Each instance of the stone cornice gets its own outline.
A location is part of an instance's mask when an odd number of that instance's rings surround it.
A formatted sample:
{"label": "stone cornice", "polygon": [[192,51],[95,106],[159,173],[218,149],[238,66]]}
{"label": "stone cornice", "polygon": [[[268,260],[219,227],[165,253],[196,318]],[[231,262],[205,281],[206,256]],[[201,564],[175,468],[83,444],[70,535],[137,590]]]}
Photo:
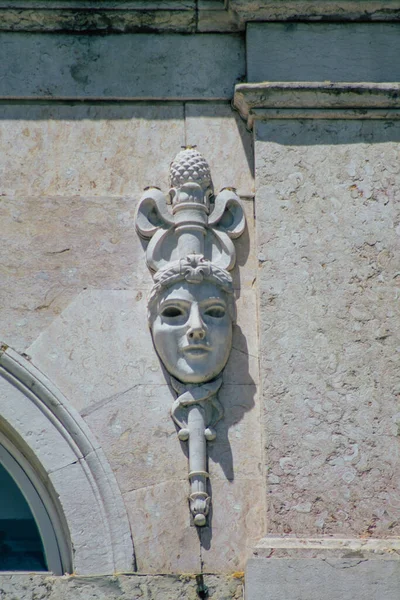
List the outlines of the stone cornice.
{"label": "stone cornice", "polygon": [[247,122],[249,127],[253,126],[254,120],[295,118],[328,119],[387,119],[400,118],[400,83],[377,83],[281,82],[261,82],[263,83],[239,84],[235,87],[233,105]]}
{"label": "stone cornice", "polygon": [[180,0],[0,0],[0,31],[103,33],[113,32],[118,33],[156,32],[172,31],[184,33],[205,32],[231,32],[244,30],[248,21],[375,21],[400,20],[400,0],[373,1],[369,0],[298,0],[263,1],[259,0]]}

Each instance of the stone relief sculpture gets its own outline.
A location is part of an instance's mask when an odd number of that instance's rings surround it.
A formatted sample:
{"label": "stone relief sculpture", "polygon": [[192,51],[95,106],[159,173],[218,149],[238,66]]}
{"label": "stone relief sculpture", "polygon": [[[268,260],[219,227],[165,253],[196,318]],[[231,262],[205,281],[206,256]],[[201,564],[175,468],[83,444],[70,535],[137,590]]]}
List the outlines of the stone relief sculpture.
{"label": "stone relief sculpture", "polygon": [[171,409],[171,416],[178,428],[178,438],[189,443],[190,508],[196,526],[205,526],[211,498],[207,491],[207,442],[216,438],[215,425],[223,416],[223,408],[218,399],[218,392],[222,384],[221,375],[230,354],[232,338],[232,328],[235,321],[235,305],[232,282],[229,272],[235,264],[235,250],[232,240],[242,234],[245,226],[244,214],[238,197],[233,188],[225,188],[214,198],[209,165],[194,147],[185,147],[172,162],[170,172],[171,188],[167,197],[157,188],[147,188],[139,203],[136,218],[136,229],[141,236],[150,240],[146,252],[147,265],[153,273],[154,284],[148,301],[148,320],[155,348],[171,379],[171,384],[177,395]]}

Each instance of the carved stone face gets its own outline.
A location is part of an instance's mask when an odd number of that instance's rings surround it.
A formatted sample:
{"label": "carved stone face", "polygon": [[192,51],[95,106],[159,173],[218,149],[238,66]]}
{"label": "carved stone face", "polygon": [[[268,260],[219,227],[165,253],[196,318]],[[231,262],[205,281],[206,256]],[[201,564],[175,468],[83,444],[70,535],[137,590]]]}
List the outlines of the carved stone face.
{"label": "carved stone face", "polygon": [[167,371],[180,381],[187,383],[200,383],[209,381],[219,374],[225,366],[230,353],[232,338],[232,320],[228,310],[226,294],[214,283],[206,282],[195,284],[180,282],[168,288],[162,293],[158,306],[158,310],[151,324],[152,335],[157,352]]}

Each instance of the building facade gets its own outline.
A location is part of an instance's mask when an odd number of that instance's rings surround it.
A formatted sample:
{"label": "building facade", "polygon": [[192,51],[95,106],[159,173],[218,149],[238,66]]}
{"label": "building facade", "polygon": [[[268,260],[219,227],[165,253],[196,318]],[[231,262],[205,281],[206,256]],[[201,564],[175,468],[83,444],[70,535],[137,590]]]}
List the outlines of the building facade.
{"label": "building facade", "polygon": [[[399,276],[400,2],[193,0],[153,1],[11,0],[0,3],[1,219],[2,237],[0,324],[0,479],[9,496],[0,505],[0,589],[5,599],[110,600],[197,598],[263,600],[325,598],[333,600],[398,599],[400,584],[399,341]],[[204,255],[207,265],[192,262],[189,280],[174,270],[166,287],[191,288],[163,317],[178,318],[183,306],[199,306],[199,340],[234,306],[225,334],[216,333],[215,346],[227,349],[218,366],[196,378],[182,373],[157,342],[154,322],[166,297],[161,295],[153,316],[151,302],[164,270],[194,254]],[[190,446],[190,406],[202,407],[206,437],[201,446]],[[34,525],[23,563],[16,560],[18,530],[26,533]],[[199,301],[190,285],[200,270],[211,286]],[[195,202],[199,193],[205,208],[182,218],[184,202]],[[195,374],[200,371],[202,349],[192,348]],[[194,500],[207,502],[200,518]],[[218,298],[215,305],[201,308],[208,297]]]}

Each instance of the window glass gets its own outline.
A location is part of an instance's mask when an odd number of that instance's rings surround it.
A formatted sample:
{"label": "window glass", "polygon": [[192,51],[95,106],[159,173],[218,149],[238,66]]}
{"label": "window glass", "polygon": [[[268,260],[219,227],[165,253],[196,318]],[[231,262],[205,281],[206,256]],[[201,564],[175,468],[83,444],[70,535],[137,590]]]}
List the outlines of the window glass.
{"label": "window glass", "polygon": [[46,571],[47,567],[44,555],[42,542],[33,516],[28,504],[20,490],[7,470],[0,463],[0,571]]}

